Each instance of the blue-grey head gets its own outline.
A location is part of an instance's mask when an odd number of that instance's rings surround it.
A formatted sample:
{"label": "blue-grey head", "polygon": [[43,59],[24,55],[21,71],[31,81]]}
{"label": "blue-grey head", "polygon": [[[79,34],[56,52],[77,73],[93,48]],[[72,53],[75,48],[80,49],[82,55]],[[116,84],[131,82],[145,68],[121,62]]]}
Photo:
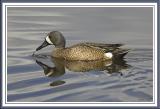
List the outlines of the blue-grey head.
{"label": "blue-grey head", "polygon": [[65,39],[61,32],[57,31],[53,31],[51,32],[46,36],[45,41],[35,50],[37,51],[49,45],[53,45],[58,48],[65,48]]}

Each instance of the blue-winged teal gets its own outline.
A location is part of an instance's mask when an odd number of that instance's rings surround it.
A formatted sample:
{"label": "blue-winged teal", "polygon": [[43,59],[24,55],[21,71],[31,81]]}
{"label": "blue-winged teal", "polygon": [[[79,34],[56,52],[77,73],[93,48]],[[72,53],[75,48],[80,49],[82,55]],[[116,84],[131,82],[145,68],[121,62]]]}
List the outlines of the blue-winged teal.
{"label": "blue-winged teal", "polygon": [[63,58],[67,60],[83,60],[87,61],[92,60],[101,60],[99,59],[106,60],[117,59],[122,58],[128,53],[128,49],[123,49],[119,47],[123,45],[121,44],[111,44],[93,43],[81,43],[74,45],[70,47],[65,47],[65,39],[63,35],[58,31],[51,31],[47,36],[41,46],[40,46],[35,50],[37,51],[47,46],[48,45],[54,45],[55,47],[55,48],[52,53],[52,56],[58,58]]}

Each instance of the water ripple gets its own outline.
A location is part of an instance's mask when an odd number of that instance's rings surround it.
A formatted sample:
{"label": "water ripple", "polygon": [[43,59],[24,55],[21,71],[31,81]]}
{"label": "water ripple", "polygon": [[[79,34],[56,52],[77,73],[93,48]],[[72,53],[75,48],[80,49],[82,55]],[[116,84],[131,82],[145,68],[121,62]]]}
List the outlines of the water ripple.
{"label": "water ripple", "polygon": [[[153,98],[153,65],[152,32],[152,15],[148,13],[148,9],[141,10],[137,8],[135,10],[122,8],[73,8],[57,8],[49,7],[39,8],[29,7],[31,8],[23,7],[9,7],[7,17],[8,24],[7,33],[7,86],[7,95],[8,101],[17,102],[36,102],[40,101],[47,102],[115,102],[150,102]],[[43,68],[37,64],[31,56],[36,47],[42,43],[45,36],[52,30],[62,31],[67,40],[67,46],[78,43],[79,42],[86,41],[110,43],[126,43],[124,47],[133,49],[125,56],[126,64],[132,66],[125,69],[116,70],[111,73],[107,70],[101,71],[97,70],[93,70],[85,72],[75,72],[68,69],[60,67],[60,73],[54,72],[47,72],[45,68],[53,70],[56,65],[51,60],[51,58],[42,58],[43,62],[49,66]],[[51,51],[52,47],[43,49],[46,54]],[[110,15],[106,14],[103,13],[110,13]]]}

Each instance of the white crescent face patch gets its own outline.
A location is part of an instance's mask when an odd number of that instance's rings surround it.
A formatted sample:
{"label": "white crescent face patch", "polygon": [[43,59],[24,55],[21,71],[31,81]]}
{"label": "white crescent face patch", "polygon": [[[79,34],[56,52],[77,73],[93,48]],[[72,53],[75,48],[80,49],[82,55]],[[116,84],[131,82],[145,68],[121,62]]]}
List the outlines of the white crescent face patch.
{"label": "white crescent face patch", "polygon": [[45,39],[49,44],[53,45],[53,44],[50,39],[48,35]]}

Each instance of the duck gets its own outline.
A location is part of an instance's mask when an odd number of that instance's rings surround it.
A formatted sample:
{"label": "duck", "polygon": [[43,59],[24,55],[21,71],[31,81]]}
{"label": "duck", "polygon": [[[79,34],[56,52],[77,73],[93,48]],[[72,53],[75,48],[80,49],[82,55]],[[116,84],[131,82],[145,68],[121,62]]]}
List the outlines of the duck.
{"label": "duck", "polygon": [[104,60],[122,59],[123,59],[125,55],[129,52],[129,49],[120,48],[125,44],[107,44],[103,43],[85,42],[76,44],[69,47],[66,47],[66,42],[65,38],[61,32],[57,31],[50,31],[52,32],[48,33],[44,41],[40,46],[36,48],[36,51],[38,51],[45,47],[49,45],[54,45],[55,47],[52,52],[51,55],[52,57],[57,58],[62,58],[66,60],[77,61],[87,61]]}

